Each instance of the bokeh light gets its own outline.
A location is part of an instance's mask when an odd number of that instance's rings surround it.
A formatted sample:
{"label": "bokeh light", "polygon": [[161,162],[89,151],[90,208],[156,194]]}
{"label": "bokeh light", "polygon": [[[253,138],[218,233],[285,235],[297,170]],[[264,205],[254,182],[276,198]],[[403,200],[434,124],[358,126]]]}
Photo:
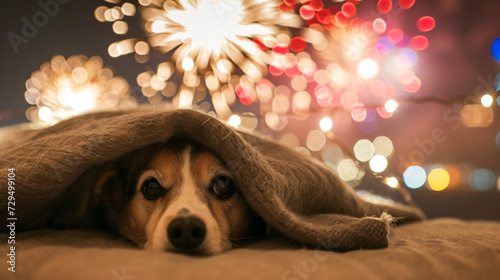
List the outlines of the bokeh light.
{"label": "bokeh light", "polygon": [[500,38],[497,38],[493,43],[491,47],[491,53],[496,60],[500,61]]}
{"label": "bokeh light", "polygon": [[434,18],[429,16],[423,16],[425,17],[421,17],[417,22],[417,26],[420,31],[425,32],[432,31],[430,30],[434,29],[436,23],[435,22]]}
{"label": "bokeh light", "polygon": [[450,176],[448,172],[444,169],[440,168],[435,168],[437,169],[433,169],[428,175],[428,179],[427,177],[429,188],[432,190],[437,191],[441,191],[445,189],[449,186],[450,182]]}
{"label": "bokeh light", "polygon": [[296,147],[294,150],[298,152],[302,153],[308,156],[310,156],[311,155],[308,149],[304,147]]}
{"label": "bokeh light", "polygon": [[490,189],[494,186],[495,182],[495,178],[496,179],[494,174],[491,170],[482,168],[484,169],[476,169],[471,172],[468,179],[469,183],[469,184],[473,190],[482,191],[486,191]]}
{"label": "bokeh light", "polygon": [[328,162],[336,166],[340,163],[340,161],[344,159],[343,152],[341,148],[337,145],[332,143],[326,144],[322,151],[322,158],[324,162]]}
{"label": "bokeh light", "polygon": [[450,177],[450,182],[448,187],[447,188],[447,189],[451,189],[456,187],[460,185],[461,183],[461,171],[458,167],[451,165],[449,165],[444,168],[448,173]]}
{"label": "bokeh light", "polygon": [[[341,10],[342,10],[342,14],[347,18],[353,18],[356,14],[357,10],[355,5],[354,4],[350,2],[347,2],[343,4]],[[321,1],[316,1],[319,2]]]}
{"label": "bokeh light", "polygon": [[424,50],[428,47],[429,43],[428,38],[422,35],[419,35],[412,38],[410,44],[412,49],[419,51]]}
{"label": "bokeh light", "polygon": [[295,52],[299,52],[305,49],[307,45],[303,38],[299,37],[295,37],[290,40],[290,49]]}
{"label": "bokeh light", "polygon": [[[259,121],[256,115],[252,113],[245,113],[241,115],[241,122],[240,127],[249,130],[255,130],[259,122]],[[207,104],[208,109],[206,110],[208,111],[210,107],[210,103],[206,101],[201,104]]]}
{"label": "bokeh light", "polygon": [[353,160],[349,159],[343,159],[339,164],[337,168],[337,171],[341,179],[345,181],[351,181],[355,179],[359,172],[359,168],[356,165]]}
{"label": "bokeh light", "polygon": [[314,151],[318,151],[322,149],[325,146],[326,142],[326,137],[322,131],[317,130],[313,130],[308,133],[306,140],[306,145],[309,150]]}
{"label": "bokeh light", "polygon": [[133,4],[129,3],[124,3],[121,8],[123,14],[127,16],[134,16],[136,12],[136,8]]}
{"label": "bokeh light", "polygon": [[401,8],[405,9],[409,9],[415,4],[415,0],[399,0],[399,4]]}
{"label": "bokeh light", "polygon": [[240,116],[234,114],[229,118],[228,123],[230,126],[237,127],[241,124],[241,120]]}
{"label": "bokeh light", "polygon": [[500,148],[500,130],[496,136],[496,145],[499,150]]}
{"label": "bokeh light", "polygon": [[377,4],[377,8],[381,14],[387,14],[391,11],[392,7],[392,1],[390,0],[379,0]]}
{"label": "bokeh light", "polygon": [[367,116],[367,111],[363,103],[355,103],[351,108],[351,116],[353,120],[360,123],[361,122],[365,121],[365,120]]}
{"label": "bokeh light", "polygon": [[490,125],[494,120],[494,113],[492,108],[477,104],[468,104],[463,106],[460,112],[460,116],[463,124],[467,127],[486,127]]}
{"label": "bokeh light", "polygon": [[418,166],[411,166],[406,169],[406,170],[403,175],[403,178],[406,185],[410,188],[415,189],[419,188],[423,185],[425,184],[427,176],[425,171],[422,167]]}
{"label": "bokeh light", "polygon": [[386,23],[383,19],[379,18],[378,18],[373,21],[373,29],[375,33],[381,34],[385,32],[387,27]]}
{"label": "bokeh light", "polygon": [[486,94],[481,97],[481,104],[485,107],[491,107],[491,106],[493,103],[493,98],[490,94]]}
{"label": "bokeh light", "polygon": [[320,123],[319,123],[321,130],[326,131],[324,132],[331,130],[333,126],[333,122],[332,122],[331,118],[327,117],[323,117],[325,118],[321,119]]}
{"label": "bokeh light", "polygon": [[113,31],[117,34],[121,34],[119,35],[126,34],[128,31],[128,24],[126,22],[122,21],[117,21],[112,24]]}
{"label": "bokeh light", "polygon": [[384,106],[386,110],[390,113],[393,113],[398,108],[399,104],[396,100],[392,99],[387,101],[386,102]]}
{"label": "bokeh light", "polygon": [[370,169],[374,172],[379,173],[384,172],[388,165],[388,161],[384,156],[380,155],[374,155],[369,162]]}
{"label": "bokeh light", "polygon": [[383,156],[387,158],[391,156],[392,155],[394,151],[394,147],[392,142],[388,137],[384,136],[377,136],[373,142],[373,143],[375,150],[375,154],[378,154]]}
{"label": "bokeh light", "polygon": [[357,68],[357,72],[360,77],[364,79],[371,79],[375,77],[378,73],[379,71],[379,67],[378,63],[374,60],[369,58],[366,58],[359,63]]}
{"label": "bokeh light", "polygon": [[355,158],[361,162],[366,162],[370,160],[373,157],[375,153],[375,148],[371,141],[370,141],[366,139],[362,139],[357,141],[357,142],[353,147]]}
{"label": "bokeh light", "polygon": [[294,148],[298,147],[300,143],[298,137],[291,133],[285,133],[280,139],[280,143],[281,143],[290,147]]}
{"label": "bokeh light", "polygon": [[52,113],[51,109],[45,106],[43,106],[39,108],[38,113],[39,119],[42,121],[47,122],[51,121],[52,117]]}
{"label": "bokeh light", "polygon": [[397,188],[399,184],[399,183],[397,179],[398,178],[392,177],[388,177],[386,180],[386,184],[392,188]]}
{"label": "bokeh light", "polygon": [[404,34],[400,29],[394,28],[395,29],[391,29],[388,34],[389,37],[391,42],[394,44],[398,43],[403,39],[404,35]]}

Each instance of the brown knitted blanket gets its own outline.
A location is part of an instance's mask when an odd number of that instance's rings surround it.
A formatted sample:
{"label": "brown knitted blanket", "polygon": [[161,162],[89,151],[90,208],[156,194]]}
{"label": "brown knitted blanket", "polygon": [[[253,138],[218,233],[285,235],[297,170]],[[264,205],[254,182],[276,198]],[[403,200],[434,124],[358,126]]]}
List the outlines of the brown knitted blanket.
{"label": "brown knitted blanket", "polygon": [[424,219],[421,210],[397,204],[367,202],[361,199],[330,170],[319,161],[269,140],[236,130],[208,115],[194,110],[182,109],[175,110],[148,107],[124,111],[97,112],[73,118],[44,129],[13,132],[0,143],[0,206],[0,217],[3,222],[7,220],[7,193],[8,168],[15,168],[16,227],[18,231],[46,227],[53,217],[53,212],[61,194],[80,175],[93,166],[111,161],[134,150],[178,136],[188,138],[205,146],[221,157],[234,175],[236,185],[252,209],[270,226],[285,236],[306,245],[339,251],[382,248],[389,245],[389,228],[393,217],[402,218],[404,222]]}

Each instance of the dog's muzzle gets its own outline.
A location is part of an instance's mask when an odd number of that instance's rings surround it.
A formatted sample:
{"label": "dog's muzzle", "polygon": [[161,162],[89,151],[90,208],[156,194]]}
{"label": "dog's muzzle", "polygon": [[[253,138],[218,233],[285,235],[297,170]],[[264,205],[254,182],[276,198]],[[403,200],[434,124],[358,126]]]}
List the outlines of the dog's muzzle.
{"label": "dog's muzzle", "polygon": [[167,235],[170,242],[176,249],[183,251],[188,251],[197,249],[201,245],[205,239],[206,235],[206,227],[204,222],[198,218],[193,216],[187,217],[180,217],[173,219],[167,228]]}

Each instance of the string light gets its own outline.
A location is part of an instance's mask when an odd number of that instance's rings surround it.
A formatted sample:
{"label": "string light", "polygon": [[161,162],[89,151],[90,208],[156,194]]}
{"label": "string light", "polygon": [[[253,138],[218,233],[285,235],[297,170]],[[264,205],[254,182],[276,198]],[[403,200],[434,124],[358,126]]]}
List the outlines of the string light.
{"label": "string light", "polygon": [[325,118],[321,119],[320,124],[319,123],[321,130],[322,130],[326,132],[327,131],[331,130],[333,126],[333,124],[332,120],[328,117],[323,117]]}
{"label": "string light", "polygon": [[374,172],[379,173],[385,171],[388,165],[388,161],[384,156],[380,155],[374,155],[369,162],[370,169]]}
{"label": "string light", "polygon": [[403,175],[403,178],[405,183],[409,188],[413,189],[417,189],[421,187],[425,183],[427,175],[425,171],[422,167],[418,166],[409,166],[405,171]]}
{"label": "string light", "polygon": [[323,132],[322,132],[318,130],[313,130],[308,133],[306,141],[306,145],[309,150],[314,151],[318,151],[322,149],[325,146],[326,142],[326,138]]}
{"label": "string light", "polygon": [[485,107],[491,107],[491,106],[493,103],[493,98],[490,94],[486,94],[481,97],[481,104]]}
{"label": "string light", "polygon": [[393,177],[388,177],[386,180],[386,184],[392,188],[397,188],[399,186],[399,182],[398,182],[397,178]]}
{"label": "string light", "polygon": [[373,143],[375,150],[375,154],[378,154],[388,158],[393,154],[394,150],[394,146],[392,142],[388,137],[384,136],[379,136],[374,139]]}
{"label": "string light", "polygon": [[494,186],[495,182],[495,176],[493,172],[491,170],[482,168],[484,169],[476,169],[474,170],[470,173],[468,181],[469,181],[469,185],[475,190],[480,191],[486,191],[490,189]]}
{"label": "string light", "polygon": [[398,107],[399,105],[397,101],[392,99],[387,101],[386,102],[384,106],[384,107],[389,113],[393,113]]}
{"label": "string light", "polygon": [[366,162],[370,161],[375,154],[375,148],[371,141],[370,141],[366,139],[360,139],[362,140],[358,140],[353,149],[354,150],[354,154],[357,160],[361,162]]}
{"label": "string light", "polygon": [[350,159],[344,159],[339,163],[337,168],[339,176],[345,181],[350,181],[354,180],[359,172],[359,170],[355,163]]}
{"label": "string light", "polygon": [[229,117],[228,124],[234,127],[238,127],[241,123],[241,118],[237,115],[233,114],[230,118]]}
{"label": "string light", "polygon": [[448,172],[444,169],[440,168],[436,168],[431,171],[428,175],[428,179],[429,188],[435,191],[441,191],[445,189],[449,186],[450,180],[450,176]]}

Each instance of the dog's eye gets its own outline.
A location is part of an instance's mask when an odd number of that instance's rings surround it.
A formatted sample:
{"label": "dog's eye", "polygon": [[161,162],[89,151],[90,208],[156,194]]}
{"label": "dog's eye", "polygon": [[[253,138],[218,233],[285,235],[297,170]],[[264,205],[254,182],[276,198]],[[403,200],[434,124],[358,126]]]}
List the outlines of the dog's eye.
{"label": "dog's eye", "polygon": [[144,197],[149,200],[155,200],[159,198],[165,194],[166,189],[160,186],[160,185],[156,179],[152,178],[147,180],[142,184],[141,191],[142,192]]}
{"label": "dog's eye", "polygon": [[209,188],[210,193],[220,200],[224,200],[227,199],[233,195],[235,193],[236,189],[235,185],[229,176],[225,175],[219,175],[215,177],[214,177],[211,182]]}

